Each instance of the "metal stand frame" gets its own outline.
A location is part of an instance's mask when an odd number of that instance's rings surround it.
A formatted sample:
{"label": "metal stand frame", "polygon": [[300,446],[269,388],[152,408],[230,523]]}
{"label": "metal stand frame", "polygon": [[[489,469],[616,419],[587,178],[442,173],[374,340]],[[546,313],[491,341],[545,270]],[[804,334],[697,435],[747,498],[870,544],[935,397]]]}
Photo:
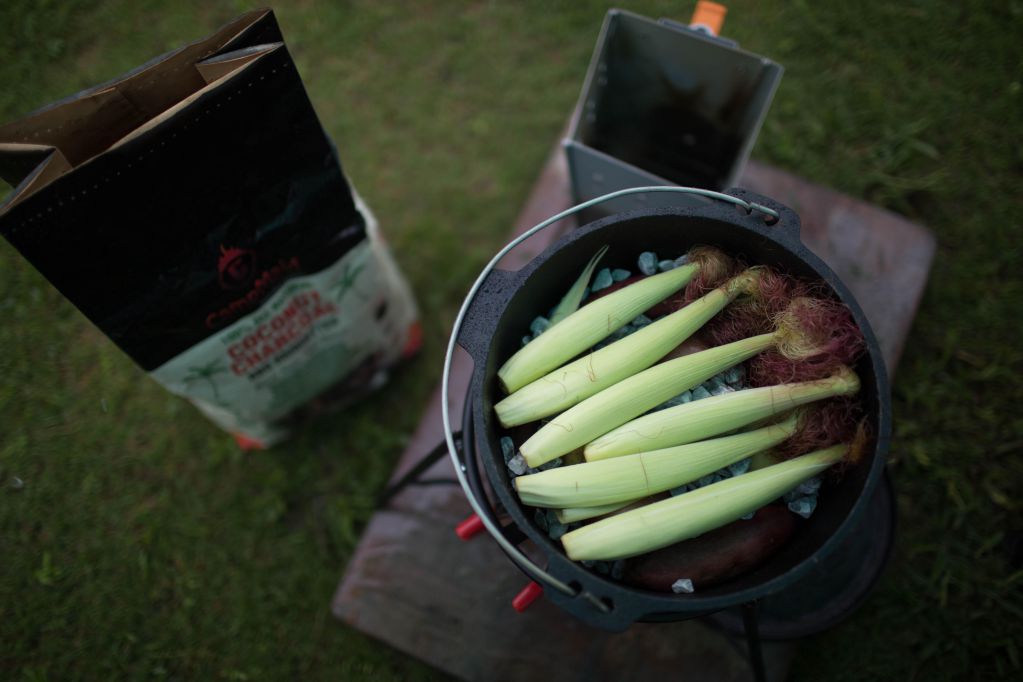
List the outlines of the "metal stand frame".
{"label": "metal stand frame", "polygon": [[748,655],[755,682],[766,682],[766,675],[759,632],[758,602],[752,601],[741,605],[748,651]]}

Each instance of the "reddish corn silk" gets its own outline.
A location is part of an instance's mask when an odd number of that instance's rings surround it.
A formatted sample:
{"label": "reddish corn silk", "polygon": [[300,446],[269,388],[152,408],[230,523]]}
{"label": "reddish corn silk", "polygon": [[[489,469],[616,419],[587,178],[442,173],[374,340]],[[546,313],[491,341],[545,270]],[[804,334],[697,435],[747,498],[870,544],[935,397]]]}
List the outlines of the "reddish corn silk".
{"label": "reddish corn silk", "polygon": [[649,310],[647,314],[652,317],[673,313],[699,299],[738,274],[742,269],[735,260],[712,248],[696,247],[689,252],[690,259],[700,263],[701,268],[683,291],[675,293]]}
{"label": "reddish corn silk", "polygon": [[750,360],[748,370],[749,383],[753,386],[763,386],[820,379],[830,375],[840,365],[851,366],[866,348],[862,334],[846,305],[832,299],[815,298],[812,305],[793,305],[787,314],[793,315],[801,331],[814,349],[814,353],[794,359],[776,350],[770,350]]}
{"label": "reddish corn silk", "polygon": [[[738,300],[707,325],[707,333],[717,346],[752,336],[773,332],[786,317],[799,328],[809,347],[813,347],[816,352],[785,353],[785,348],[768,350],[748,362],[750,386],[756,387],[820,379],[830,375],[838,365],[850,365],[866,350],[862,334],[847,307],[835,299],[827,287],[821,284],[812,285],[766,267],[752,268],[759,275],[751,283],[749,295]],[[800,300],[809,302],[802,305],[791,305]]]}
{"label": "reddish corn silk", "polygon": [[795,433],[788,439],[773,448],[772,453],[775,459],[780,461],[792,458],[809,451],[820,449],[844,442],[851,442],[856,434],[857,424],[862,417],[862,409],[859,401],[848,397],[836,397],[803,408],[804,412],[801,416]]}
{"label": "reddish corn silk", "polygon": [[751,287],[750,295],[739,301],[710,325],[708,330],[716,345],[721,345],[752,336],[773,331],[777,316],[783,313],[793,299],[807,296],[811,293],[806,285],[792,277],[778,273],[771,268],[759,267],[754,269],[758,274],[755,285]]}
{"label": "reddish corn silk", "polygon": [[681,295],[676,295],[673,302],[679,307],[689,304],[702,297],[723,283],[726,279],[730,279],[736,276],[745,269],[738,262],[733,260],[727,261],[721,260],[717,269],[706,268],[700,271],[686,287]]}

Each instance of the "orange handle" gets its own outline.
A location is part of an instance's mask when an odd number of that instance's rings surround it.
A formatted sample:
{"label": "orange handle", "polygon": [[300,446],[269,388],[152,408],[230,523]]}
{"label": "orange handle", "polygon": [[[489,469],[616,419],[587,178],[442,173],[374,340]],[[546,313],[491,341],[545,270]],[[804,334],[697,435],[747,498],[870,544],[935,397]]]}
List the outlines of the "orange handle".
{"label": "orange handle", "polygon": [[698,1],[690,22],[690,26],[694,27],[703,27],[713,35],[719,35],[727,12],[727,7],[721,4],[704,0]]}

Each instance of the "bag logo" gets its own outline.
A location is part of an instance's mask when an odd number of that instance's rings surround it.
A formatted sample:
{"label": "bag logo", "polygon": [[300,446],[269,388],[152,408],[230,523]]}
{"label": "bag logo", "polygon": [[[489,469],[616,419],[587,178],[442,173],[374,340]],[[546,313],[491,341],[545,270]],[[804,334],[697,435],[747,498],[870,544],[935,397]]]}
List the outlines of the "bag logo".
{"label": "bag logo", "polygon": [[250,282],[256,270],[256,260],[254,251],[234,247],[226,248],[222,244],[220,248],[221,254],[217,265],[218,269],[218,281],[222,289],[236,290],[245,288]]}
{"label": "bag logo", "polygon": [[205,319],[205,326],[210,329],[216,329],[232,322],[255,309],[275,288],[278,284],[290,276],[301,271],[301,265],[297,256],[279,259],[277,263],[261,271],[257,268],[256,253],[252,250],[220,245],[221,253],[217,264],[219,285],[222,289],[236,292],[237,298],[221,308],[209,313]]}

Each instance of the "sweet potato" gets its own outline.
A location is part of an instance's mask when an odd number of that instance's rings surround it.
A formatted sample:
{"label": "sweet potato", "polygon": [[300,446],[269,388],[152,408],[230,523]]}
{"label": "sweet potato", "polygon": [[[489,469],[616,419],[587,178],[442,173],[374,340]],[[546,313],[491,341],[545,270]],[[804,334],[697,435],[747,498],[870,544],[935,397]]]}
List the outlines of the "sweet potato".
{"label": "sweet potato", "polygon": [[764,507],[757,511],[752,519],[737,521],[705,534],[650,553],[627,560],[623,575],[623,583],[660,592],[671,592],[672,583],[681,578],[691,579],[696,590],[726,581],[762,563],[787,541],[794,531],[796,524],[795,516],[782,505],[776,504]]}

